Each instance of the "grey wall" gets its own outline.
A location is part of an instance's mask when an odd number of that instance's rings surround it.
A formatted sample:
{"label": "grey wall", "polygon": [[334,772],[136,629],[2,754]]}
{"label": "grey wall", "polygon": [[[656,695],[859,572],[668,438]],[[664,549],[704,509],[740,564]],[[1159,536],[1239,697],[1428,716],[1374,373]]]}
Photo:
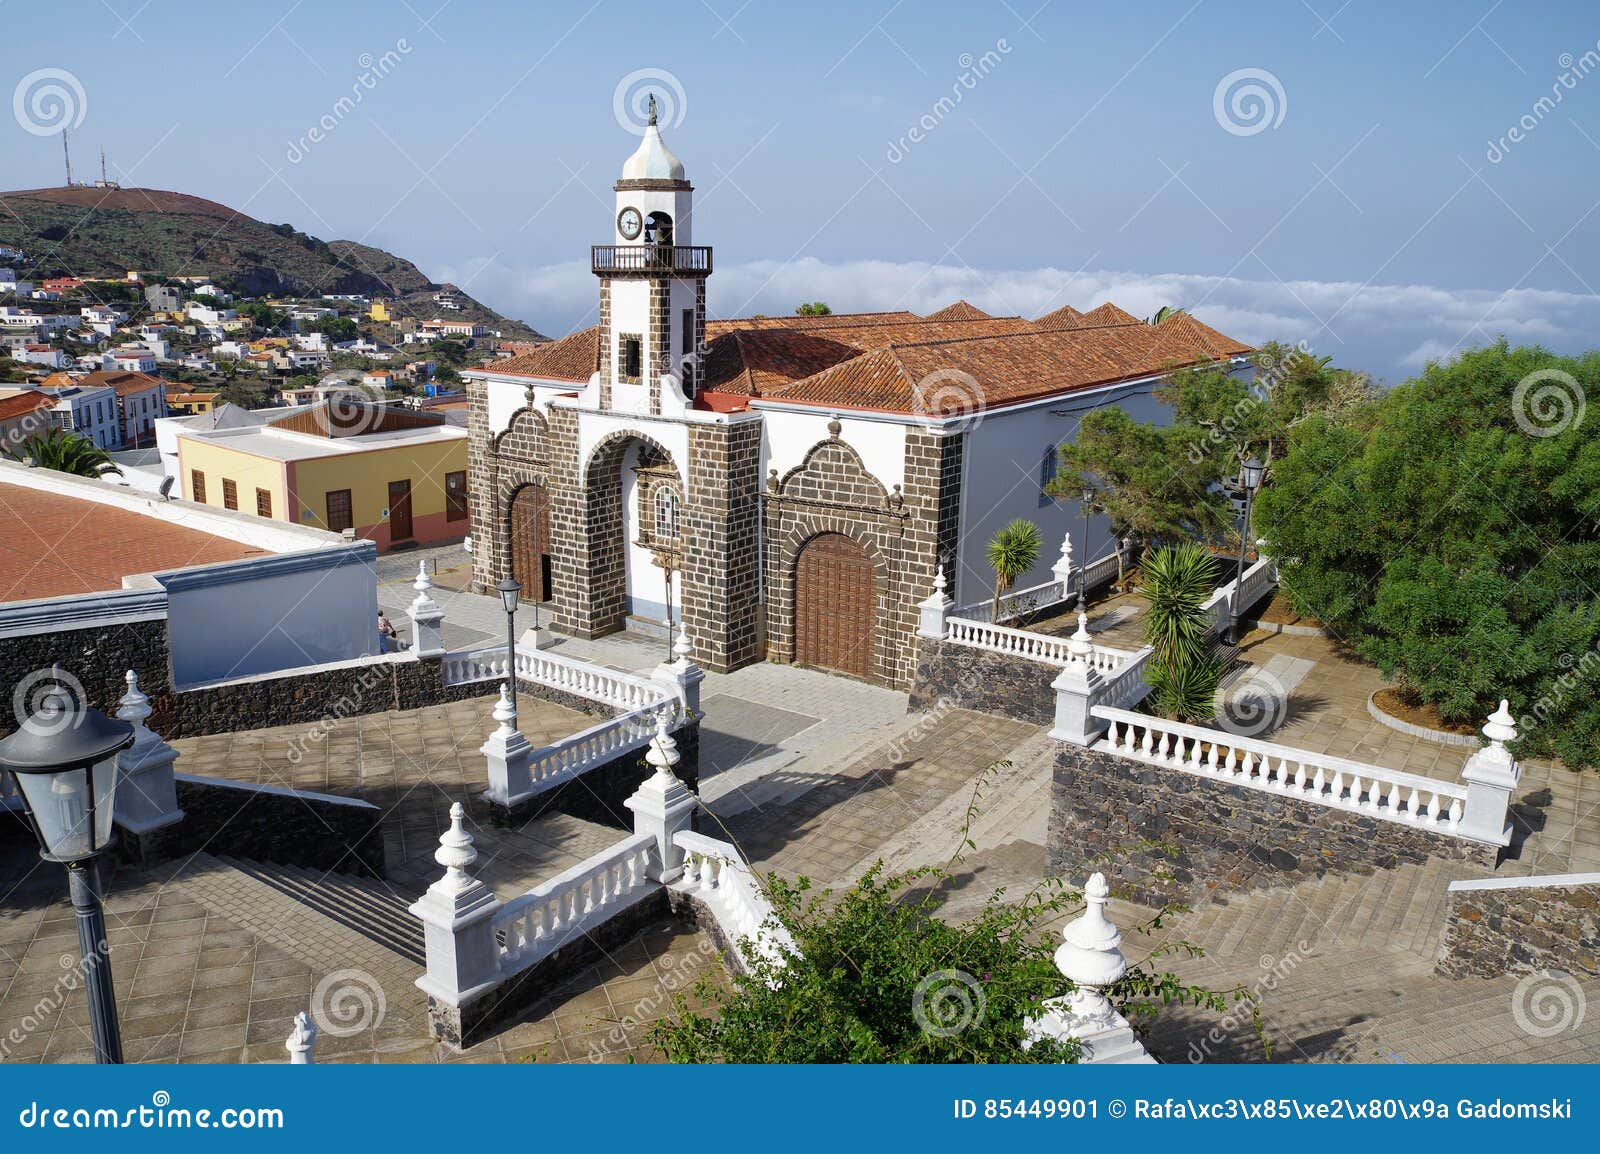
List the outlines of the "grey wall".
{"label": "grey wall", "polygon": [[1436,971],[1450,977],[1478,976],[1487,977],[1554,970],[1600,978],[1600,875],[1568,875],[1574,885],[1528,884],[1535,879],[1505,879],[1509,884],[1474,885],[1450,890],[1447,929]]}

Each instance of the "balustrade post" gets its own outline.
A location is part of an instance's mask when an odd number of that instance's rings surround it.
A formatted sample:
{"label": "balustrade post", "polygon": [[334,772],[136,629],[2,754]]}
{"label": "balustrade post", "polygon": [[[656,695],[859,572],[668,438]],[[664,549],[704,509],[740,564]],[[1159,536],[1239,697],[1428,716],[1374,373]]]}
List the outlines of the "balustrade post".
{"label": "balustrade post", "polygon": [[410,605],[409,610],[412,626],[412,654],[418,657],[432,657],[442,655],[445,651],[442,636],[443,609],[431,598],[432,583],[426,572],[426,562],[422,560],[412,586],[418,595]]}
{"label": "balustrade post", "polygon": [[932,594],[919,604],[919,617],[918,636],[932,640],[943,640],[946,633],[946,620],[954,608],[954,600],[946,591],[946,580],[942,565],[937,568]]}
{"label": "balustrade post", "polygon": [[1104,992],[1126,973],[1126,961],[1120,949],[1121,934],[1104,913],[1110,889],[1102,873],[1093,874],[1084,891],[1086,911],[1062,930],[1063,942],[1053,957],[1060,973],[1074,985],[1072,994],[1044,1001],[1045,1016],[1025,1021],[1026,1045],[1045,1038],[1059,1040],[1076,1039],[1082,1047],[1081,1063],[1153,1063],[1126,1020],[1111,1004]]}
{"label": "balustrade post", "polygon": [[674,843],[678,833],[692,828],[692,820],[698,804],[696,797],[672,771],[680,758],[664,717],[658,717],[656,733],[646,754],[646,761],[655,771],[624,804],[634,813],[634,833],[651,835],[657,845],[656,866],[648,874],[653,880],[665,883],[675,880],[683,873],[684,852]]}
{"label": "balustrade post", "polygon": [[135,837],[180,822],[185,816],[177,801],[174,765],[179,753],[146,726],[146,722],[153,712],[147,696],[140,690],[137,672],[128,669],[125,676],[128,692],[120,699],[116,717],[134,725],[134,742],[116,755],[118,777],[114,808],[114,820],[121,829]]}
{"label": "balustrade post", "polygon": [[464,826],[465,808],[458,802],[450,807],[450,827],[441,837],[435,860],[447,870],[410,909],[424,924],[427,970],[415,983],[428,997],[434,1034],[458,1044],[462,1036],[460,1009],[500,984],[502,977],[493,920],[502,907],[489,887],[466,872],[477,859],[473,839]]}
{"label": "balustrade post", "polygon": [[1106,681],[1093,665],[1093,644],[1087,629],[1087,613],[1079,612],[1079,629],[1067,642],[1068,660],[1051,685],[1056,693],[1055,721],[1050,736],[1056,740],[1079,745],[1091,745],[1106,729],[1105,723],[1093,717],[1090,711],[1103,695]]}
{"label": "balustrade post", "polygon": [[527,793],[533,785],[530,768],[533,746],[515,725],[517,714],[509,683],[503,683],[499,700],[493,709],[492,717],[499,725],[479,750],[486,758],[489,786],[484,795],[492,804],[509,807],[515,799]]}
{"label": "balustrade post", "polygon": [[687,635],[687,630],[679,631],[673,647],[674,661],[661,663],[651,673],[652,680],[665,687],[670,694],[680,702],[686,719],[699,717],[701,685],[705,677],[704,671],[692,661],[692,644]]}
{"label": "balustrade post", "polygon": [[1053,578],[1061,584],[1061,600],[1066,602],[1071,596],[1071,582],[1075,570],[1072,559],[1072,535],[1070,529],[1064,536],[1060,554],[1052,569]]}
{"label": "balustrade post", "polygon": [[290,1055],[290,1064],[316,1064],[314,1051],[317,1032],[317,1028],[309,1015],[303,1011],[296,1015],[290,1035],[285,1044],[286,1049]]}
{"label": "balustrade post", "polygon": [[1514,792],[1520,782],[1521,767],[1505,747],[1519,735],[1505,699],[1481,730],[1490,743],[1475,752],[1465,763],[1461,776],[1467,784],[1466,803],[1458,831],[1463,836],[1504,846],[1510,843],[1512,831],[1507,815]]}

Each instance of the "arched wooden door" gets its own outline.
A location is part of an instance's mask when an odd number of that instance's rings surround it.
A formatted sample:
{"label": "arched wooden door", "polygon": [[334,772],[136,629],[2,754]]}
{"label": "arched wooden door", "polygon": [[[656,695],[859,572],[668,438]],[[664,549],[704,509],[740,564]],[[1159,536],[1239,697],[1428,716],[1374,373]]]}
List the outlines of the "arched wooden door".
{"label": "arched wooden door", "polygon": [[523,586],[521,597],[526,601],[547,601],[550,596],[551,562],[548,494],[542,485],[528,484],[518,489],[514,494],[509,513],[512,576]]}
{"label": "arched wooden door", "polygon": [[796,575],[796,661],[865,678],[871,677],[877,622],[877,591],[873,565],[866,551],[850,537],[826,532],[809,541],[798,557]]}

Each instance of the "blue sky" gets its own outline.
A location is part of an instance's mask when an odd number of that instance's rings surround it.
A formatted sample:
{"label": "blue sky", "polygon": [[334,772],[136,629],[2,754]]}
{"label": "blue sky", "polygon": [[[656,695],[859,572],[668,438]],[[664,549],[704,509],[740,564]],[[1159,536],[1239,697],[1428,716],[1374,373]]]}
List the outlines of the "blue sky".
{"label": "blue sky", "polygon": [[[103,145],[124,182],[205,195],[267,220],[386,247],[552,335],[591,321],[596,294],[586,246],[610,238],[614,176],[636,141],[613,114],[618,84],[640,70],[672,101],[665,135],[697,186],[696,240],[717,248],[710,304],[717,315],[783,311],[818,296],[840,309],[935,308],[958,296],[1007,314],[1112,299],[1141,315],[1162,303],[1184,305],[1243,340],[1291,339],[1395,381],[1425,359],[1501,333],[1567,350],[1590,346],[1600,325],[1600,74],[1600,11],[1581,3],[1152,0],[1120,5],[1015,0],[991,4],[698,0],[521,5],[435,0],[214,5],[108,0],[12,17],[7,85],[42,67],[68,70],[85,93],[73,147],[82,174]],[[6,124],[7,186],[60,184],[60,141]],[[1231,110],[1221,82],[1235,72],[1266,97],[1266,123]],[[1527,118],[1521,141],[1501,140]]]}

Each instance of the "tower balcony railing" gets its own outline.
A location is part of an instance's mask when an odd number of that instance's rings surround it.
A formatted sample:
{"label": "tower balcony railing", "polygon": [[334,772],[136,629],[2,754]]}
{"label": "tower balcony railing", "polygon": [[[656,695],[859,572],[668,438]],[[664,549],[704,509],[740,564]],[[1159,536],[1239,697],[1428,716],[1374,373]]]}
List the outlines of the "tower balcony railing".
{"label": "tower balcony railing", "polygon": [[712,270],[712,250],[710,246],[693,246],[640,244],[636,245],[592,245],[592,270],[597,275],[634,273],[709,274]]}

